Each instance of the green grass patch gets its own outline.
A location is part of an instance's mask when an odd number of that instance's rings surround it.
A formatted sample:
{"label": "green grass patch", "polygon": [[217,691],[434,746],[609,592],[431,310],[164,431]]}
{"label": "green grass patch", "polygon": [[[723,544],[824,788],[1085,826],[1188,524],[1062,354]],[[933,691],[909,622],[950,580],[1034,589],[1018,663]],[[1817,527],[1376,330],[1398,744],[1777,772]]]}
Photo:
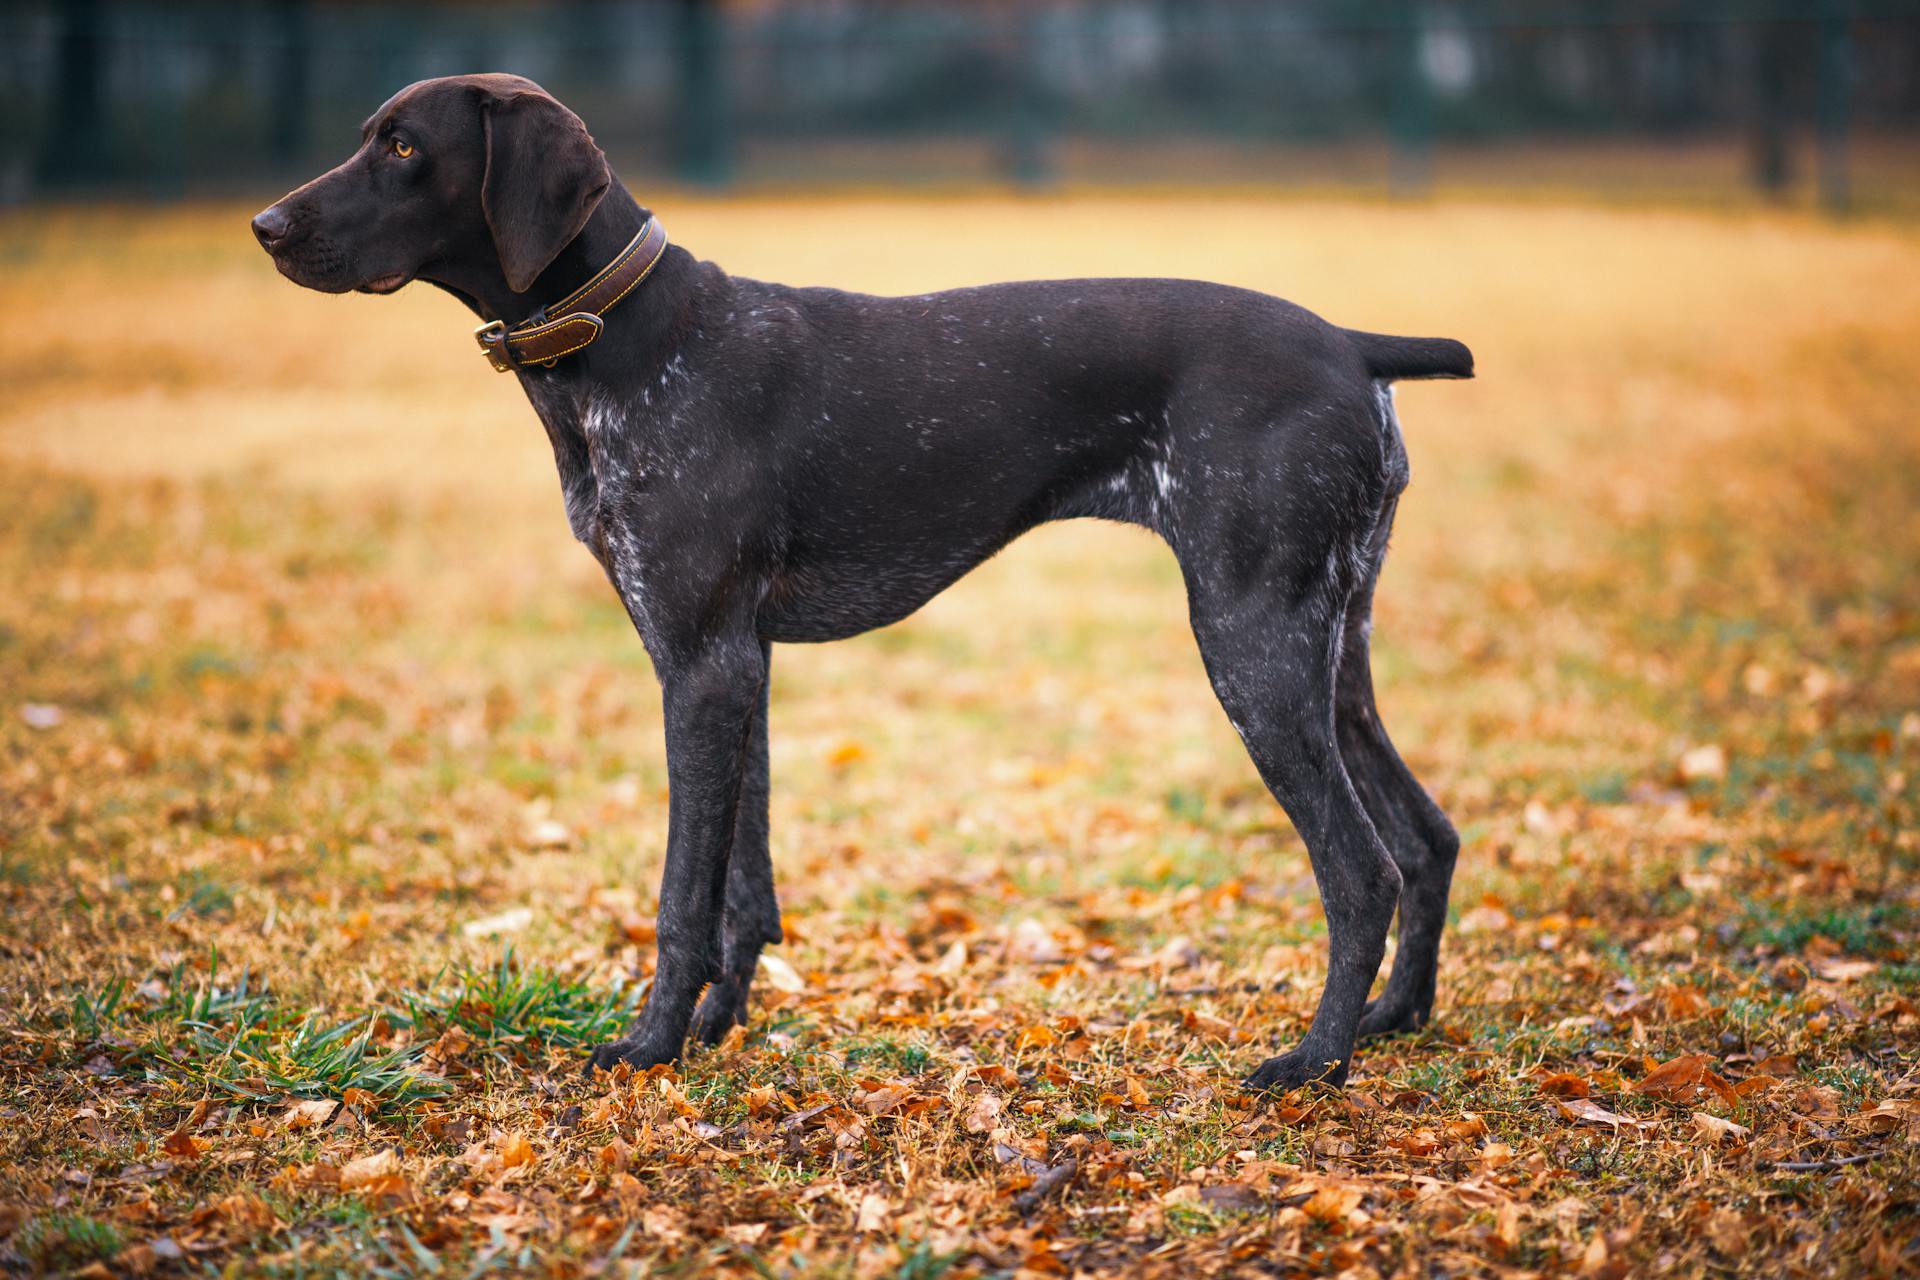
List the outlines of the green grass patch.
{"label": "green grass patch", "polygon": [[24,1226],[14,1240],[13,1248],[37,1272],[64,1271],[111,1259],[123,1246],[123,1238],[115,1225],[80,1214],[57,1212],[35,1218]]}
{"label": "green grass patch", "polygon": [[168,996],[144,1012],[129,1001],[125,979],[115,977],[97,991],[79,991],[71,999],[66,1020],[80,1047],[114,1036],[123,1066],[174,1073],[213,1092],[240,1101],[263,1102],[288,1097],[341,1098],[349,1088],[364,1090],[385,1105],[402,1105],[445,1092],[447,1083],[419,1068],[420,1046],[382,1047],[374,1041],[378,1020],[370,1012],[331,1022],[315,1012],[286,1009],[246,969],[225,986],[219,980],[219,953],[213,952],[205,979],[189,985],[184,962],[174,967]]}
{"label": "green grass patch", "polygon": [[1800,953],[1815,937],[1824,937],[1849,954],[1873,958],[1896,949],[1892,929],[1911,925],[1911,911],[1894,902],[1854,908],[1832,907],[1805,913],[1783,913],[1751,907],[1742,936],[1747,945],[1765,945],[1786,953]]}
{"label": "green grass patch", "polygon": [[638,1009],[640,988],[596,989],[539,968],[518,965],[510,947],[493,967],[450,974],[443,973],[425,990],[402,993],[404,1013],[394,1018],[431,1034],[457,1025],[481,1045],[500,1052],[519,1046],[585,1047],[616,1038]]}

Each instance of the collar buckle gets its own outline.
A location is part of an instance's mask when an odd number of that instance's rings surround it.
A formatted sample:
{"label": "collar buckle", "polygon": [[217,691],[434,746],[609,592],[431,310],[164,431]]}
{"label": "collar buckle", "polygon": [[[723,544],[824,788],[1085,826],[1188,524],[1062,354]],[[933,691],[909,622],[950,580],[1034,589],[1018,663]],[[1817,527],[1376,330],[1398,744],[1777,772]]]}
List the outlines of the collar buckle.
{"label": "collar buckle", "polygon": [[512,367],[512,359],[506,339],[508,331],[506,321],[496,319],[476,327],[474,334],[476,341],[496,372],[509,372]]}

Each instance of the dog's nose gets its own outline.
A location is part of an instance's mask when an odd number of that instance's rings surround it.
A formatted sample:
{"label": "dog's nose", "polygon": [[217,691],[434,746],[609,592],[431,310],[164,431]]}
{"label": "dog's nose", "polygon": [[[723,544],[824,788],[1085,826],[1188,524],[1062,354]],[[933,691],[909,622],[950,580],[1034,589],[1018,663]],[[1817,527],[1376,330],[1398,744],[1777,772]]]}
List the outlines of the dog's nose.
{"label": "dog's nose", "polygon": [[254,217],[251,224],[254,233],[262,247],[271,250],[275,244],[284,238],[289,228],[290,219],[278,204],[270,207]]}

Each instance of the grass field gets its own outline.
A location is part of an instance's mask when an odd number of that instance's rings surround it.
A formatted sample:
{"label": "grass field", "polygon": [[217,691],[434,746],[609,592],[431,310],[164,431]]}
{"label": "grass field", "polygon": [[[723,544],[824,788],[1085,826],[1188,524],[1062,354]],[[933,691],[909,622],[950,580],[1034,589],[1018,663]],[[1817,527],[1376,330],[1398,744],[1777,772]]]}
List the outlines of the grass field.
{"label": "grass field", "polygon": [[464,311],[424,287],[389,300],[304,294],[275,277],[236,207],[11,212],[0,221],[0,1268],[98,1273],[853,1275],[1894,1275],[1920,1268],[1920,427],[1920,231],[1775,215],[1162,197],[662,203],[676,238],[742,273],[901,292],[1002,277],[1141,271],[1215,278],[1282,293],[1348,325],[1470,340],[1481,380],[1402,390],[1414,474],[1377,610],[1376,668],[1386,721],[1466,837],[1434,1026],[1364,1050],[1344,1096],[1245,1097],[1239,1077],[1302,1031],[1323,975],[1325,931],[1304,853],[1205,687],[1170,555],[1141,532],[1085,523],[1042,530],[888,632],[774,657],[774,853],[790,937],[763,968],[746,1034],[647,1076],[582,1082],[580,1046],[606,1038],[644,991],[666,811],[657,686],[600,569],[568,536],[547,444],[522,396],[476,357]]}

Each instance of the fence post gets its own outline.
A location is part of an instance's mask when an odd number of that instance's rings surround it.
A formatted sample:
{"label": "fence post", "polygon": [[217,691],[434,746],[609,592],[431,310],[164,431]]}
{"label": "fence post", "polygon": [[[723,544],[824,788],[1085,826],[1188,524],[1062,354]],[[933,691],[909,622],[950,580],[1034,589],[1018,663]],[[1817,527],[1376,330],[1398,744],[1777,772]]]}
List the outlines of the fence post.
{"label": "fence post", "polygon": [[678,166],[681,179],[697,186],[725,186],[732,178],[724,15],[712,0],[680,0],[677,23],[677,102],[679,150]]}
{"label": "fence post", "polygon": [[276,74],[271,105],[271,145],[274,161],[283,168],[292,169],[306,154],[310,141],[308,116],[310,32],[308,0],[279,0],[275,10],[274,28],[277,45],[273,58]]}
{"label": "fence post", "polygon": [[1421,56],[1423,21],[1421,0],[1398,0],[1391,9],[1391,82],[1389,90],[1389,194],[1407,199],[1428,194],[1432,178],[1432,99]]}
{"label": "fence post", "polygon": [[60,6],[57,42],[57,83],[55,103],[41,151],[39,168],[44,179],[54,183],[81,183],[106,177],[110,161],[104,100],[105,35],[102,8],[97,0],[69,0]]}
{"label": "fence post", "polygon": [[1795,24],[1773,11],[1761,16],[1754,54],[1752,161],[1753,182],[1765,194],[1777,198],[1783,195],[1793,180],[1793,159],[1789,139],[1789,68],[1796,46]]}
{"label": "fence post", "polygon": [[1040,30],[1043,10],[1012,14],[1011,55],[1013,90],[1005,155],[1008,175],[1017,186],[1032,189],[1048,186],[1056,177],[1050,143],[1048,91],[1041,60],[1045,33]]}
{"label": "fence post", "polygon": [[612,6],[605,0],[568,0],[565,11],[570,59],[578,81],[599,89],[615,80],[621,48],[619,33],[614,28]]}
{"label": "fence post", "polygon": [[1847,213],[1851,199],[1848,152],[1853,74],[1853,50],[1847,0],[1821,0],[1817,104],[1817,158],[1819,193],[1822,205],[1833,214]]}
{"label": "fence post", "polygon": [[142,60],[141,82],[145,92],[141,126],[145,139],[145,185],[149,197],[158,201],[178,200],[186,194],[189,144],[186,116],[190,74],[187,62],[177,51],[198,45],[205,39],[198,14],[183,6],[153,16],[155,25],[145,27],[146,38],[161,37]]}

